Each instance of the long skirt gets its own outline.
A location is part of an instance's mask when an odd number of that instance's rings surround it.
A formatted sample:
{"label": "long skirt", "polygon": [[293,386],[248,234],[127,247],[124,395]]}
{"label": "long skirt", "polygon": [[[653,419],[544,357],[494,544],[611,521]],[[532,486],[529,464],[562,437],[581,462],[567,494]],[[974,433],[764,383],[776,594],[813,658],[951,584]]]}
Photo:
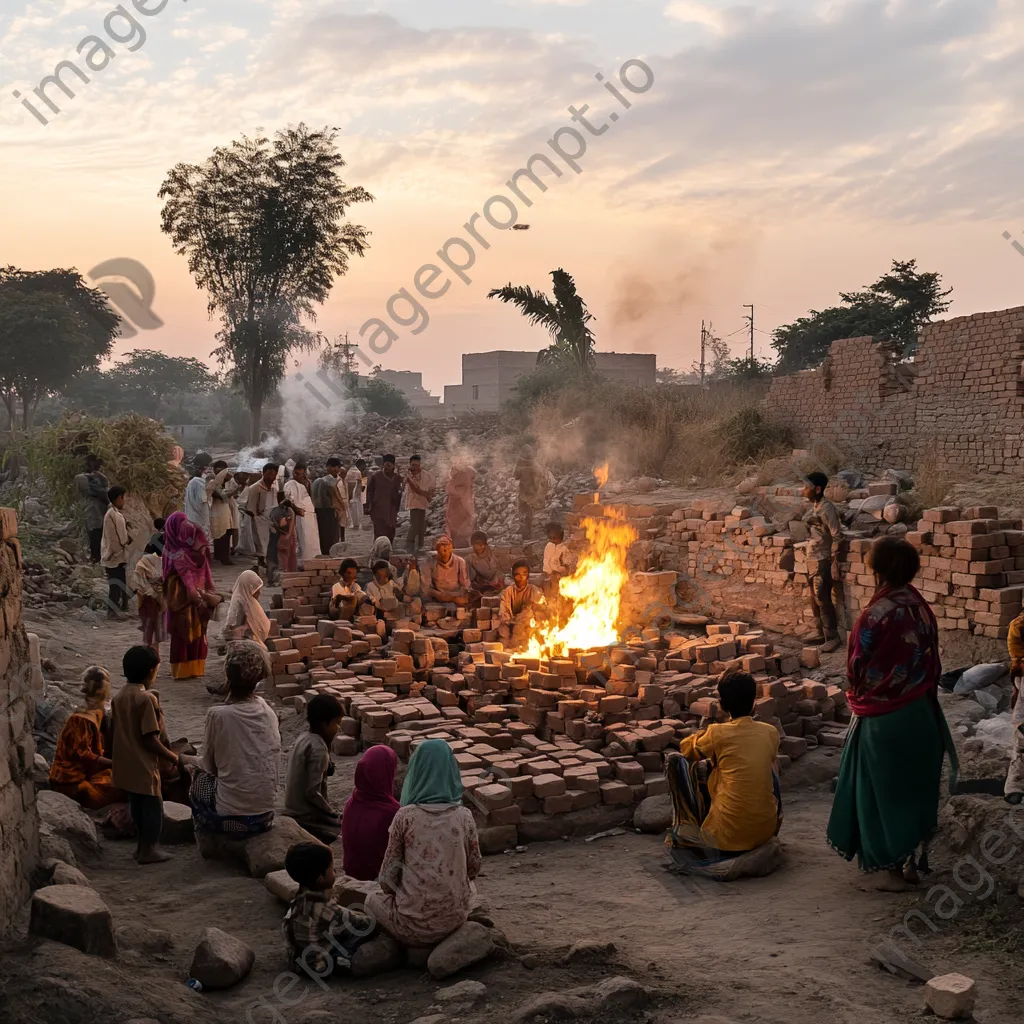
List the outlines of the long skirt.
{"label": "long skirt", "polygon": [[182,609],[171,615],[170,626],[170,668],[173,679],[185,679],[201,677],[205,674],[205,665],[208,652],[207,637],[207,628],[209,620],[209,610],[204,606],[188,604]]}
{"label": "long skirt", "polygon": [[77,783],[64,784],[60,783],[50,783],[51,789],[76,801],[84,808],[91,810],[99,810],[117,804],[124,803],[126,799],[125,793],[113,785],[111,769],[102,769],[88,779]]}
{"label": "long skirt", "polygon": [[949,753],[952,769],[950,786],[954,788],[958,762],[946,720],[936,700],[929,695],[889,714],[854,719],[843,751],[838,782],[827,831],[828,843],[848,861],[856,857],[862,872],[900,869],[916,856],[936,832],[943,756]]}

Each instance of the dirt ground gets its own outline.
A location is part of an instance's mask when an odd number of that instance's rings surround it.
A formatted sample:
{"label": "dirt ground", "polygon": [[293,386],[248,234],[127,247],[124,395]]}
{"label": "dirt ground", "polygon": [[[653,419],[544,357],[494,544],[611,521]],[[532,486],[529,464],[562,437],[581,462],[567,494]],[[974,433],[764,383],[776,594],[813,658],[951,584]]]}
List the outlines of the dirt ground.
{"label": "dirt ground", "polygon": [[[486,858],[478,889],[497,925],[509,938],[513,952],[473,968],[463,976],[485,982],[488,993],[474,1008],[442,1006],[435,995],[442,986],[415,970],[402,970],[364,981],[333,982],[324,992],[312,981],[287,994],[288,1008],[275,995],[275,980],[286,968],[280,929],[283,905],[233,865],[202,861],[194,847],[176,847],[174,861],[141,869],[131,859],[132,843],[104,841],[100,860],[80,865],[113,912],[122,952],[118,961],[99,960],[58,944],[24,941],[6,949],[0,965],[0,1021],[121,1024],[140,1017],[176,1024],[199,1020],[323,1024],[344,1018],[407,1024],[423,1016],[444,1015],[430,1024],[513,1020],[516,1008],[533,993],[564,990],[617,974],[634,978],[653,991],[651,1006],[601,1017],[661,1024],[750,1022],[868,1024],[917,1019],[922,1014],[921,986],[885,973],[869,961],[869,952],[924,896],[876,893],[859,873],[830,850],[824,839],[831,798],[821,772],[800,772],[797,765],[785,782],[785,864],[773,877],[727,884],[695,883],[666,872],[664,848],[658,838],[630,834],[588,842],[578,839],[530,846],[525,852]],[[1016,947],[1021,901],[1015,893],[995,892],[984,905],[969,905],[910,952],[936,974],[956,970],[977,979],[979,993],[976,1019],[987,1024],[1010,1024],[1024,1017],[1024,940]],[[96,624],[73,614],[65,617],[32,618],[26,625],[41,634],[43,651],[72,680],[91,662],[107,663],[116,679],[121,654],[139,638],[134,622]],[[246,940],[257,953],[256,966],[246,982],[229,992],[196,994],[185,986],[192,952],[203,928],[213,924]],[[205,711],[215,702],[201,681],[174,683],[162,667],[159,687],[171,736],[201,741]],[[597,962],[562,964],[566,948],[581,938],[613,943],[616,951]],[[341,804],[350,790],[355,759],[340,759],[331,794]],[[933,883],[948,881],[953,863],[939,839],[933,849]],[[215,571],[218,587],[226,592],[240,567]],[[300,726],[287,708],[282,721],[286,745]],[[220,659],[211,656],[207,676],[219,679]]]}

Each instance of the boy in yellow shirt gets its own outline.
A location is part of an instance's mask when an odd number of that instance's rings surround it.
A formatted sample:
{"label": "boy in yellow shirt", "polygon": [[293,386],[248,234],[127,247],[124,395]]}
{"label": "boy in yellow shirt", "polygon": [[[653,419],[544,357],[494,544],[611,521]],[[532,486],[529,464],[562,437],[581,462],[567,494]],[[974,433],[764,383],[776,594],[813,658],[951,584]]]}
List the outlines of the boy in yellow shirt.
{"label": "boy in yellow shirt", "polygon": [[1013,686],[1011,711],[1014,741],[1014,754],[1009,767],[1004,789],[1004,797],[1010,804],[1019,805],[1024,799],[1024,613],[1011,622],[1008,632],[1007,645],[1011,661],[1010,674]]}
{"label": "boy in yellow shirt", "polygon": [[782,810],[776,767],[780,736],[774,726],[751,719],[758,686],[750,674],[735,671],[723,677],[718,688],[720,704],[732,716],[728,722],[712,724],[696,734],[682,739],[679,755],[670,759],[667,769],[675,819],[670,840],[674,846],[703,849],[709,858],[722,859],[752,850],[770,841],[781,828]]}

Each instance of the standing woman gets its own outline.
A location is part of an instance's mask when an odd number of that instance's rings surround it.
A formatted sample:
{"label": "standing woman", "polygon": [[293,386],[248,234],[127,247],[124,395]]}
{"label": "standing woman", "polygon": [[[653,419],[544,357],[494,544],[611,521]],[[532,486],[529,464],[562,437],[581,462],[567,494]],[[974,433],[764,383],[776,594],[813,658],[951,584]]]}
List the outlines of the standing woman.
{"label": "standing woman", "polygon": [[166,625],[170,640],[170,668],[173,679],[195,678],[204,676],[207,653],[207,627],[213,611],[221,600],[215,591],[210,566],[208,539],[202,527],[188,520],[183,512],[175,512],[166,520],[163,559],[164,595],[167,610]]}
{"label": "standing woman", "polygon": [[476,517],[474,496],[476,472],[467,462],[457,461],[452,467],[447,484],[446,523],[447,530],[456,548],[465,548],[470,546],[470,539],[476,528]]}
{"label": "standing woman", "polygon": [[936,695],[941,671],[935,616],[923,597],[911,584],[921,564],[916,549],[904,539],[883,536],[872,548],[869,562],[876,576],[877,590],[849,636],[847,699],[855,715],[846,743],[827,833],[829,844],[849,861],[856,856],[862,872],[886,872],[878,888],[900,892],[919,881],[918,867],[927,868],[927,845],[936,831],[943,755],[949,753],[951,764],[950,791],[954,791],[958,762],[948,727]]}

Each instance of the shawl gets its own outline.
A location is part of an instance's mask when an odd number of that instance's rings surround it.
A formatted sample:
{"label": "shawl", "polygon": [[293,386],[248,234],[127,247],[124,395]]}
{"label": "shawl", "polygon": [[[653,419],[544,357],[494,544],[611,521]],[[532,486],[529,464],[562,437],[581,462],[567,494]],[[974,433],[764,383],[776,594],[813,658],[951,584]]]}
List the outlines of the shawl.
{"label": "shawl", "polygon": [[850,688],[846,696],[853,711],[858,717],[884,715],[898,710],[923,696],[936,693],[941,670],[936,619],[924,597],[910,584],[901,588],[880,587],[865,610],[858,619],[850,638],[847,671]]}
{"label": "shawl", "polygon": [[368,563],[371,569],[376,562],[382,560],[391,563],[392,553],[392,542],[387,536],[380,536],[372,544],[368,558]]}
{"label": "shawl", "polygon": [[374,745],[365,752],[355,768],[354,789],[344,809],[341,828],[343,852],[343,869],[348,876],[371,882],[377,878],[387,849],[390,825],[400,805],[393,795],[398,759],[394,749],[384,745]]}
{"label": "shawl", "polygon": [[134,570],[133,589],[142,596],[161,601],[163,596],[161,584],[162,578],[162,567],[160,558],[156,553],[142,555],[136,563]]}
{"label": "shawl", "polygon": [[418,746],[411,757],[401,796],[401,805],[406,806],[414,804],[443,805],[461,804],[463,789],[461,776],[454,754],[447,742],[440,739],[427,739]]}
{"label": "shawl", "polygon": [[[214,586],[209,560],[209,550],[206,535],[202,528],[191,522],[183,512],[175,512],[168,517],[164,526],[163,577],[165,582],[172,573],[177,574],[185,586],[190,590],[206,589],[212,591]],[[203,546],[197,550],[193,547],[197,538],[203,540]]]}
{"label": "shawl", "polygon": [[235,581],[224,629],[225,637],[229,636],[231,629],[247,625],[255,640],[262,644],[267,640],[271,626],[270,621],[259,601],[259,594],[265,583],[254,570],[244,570]]}

